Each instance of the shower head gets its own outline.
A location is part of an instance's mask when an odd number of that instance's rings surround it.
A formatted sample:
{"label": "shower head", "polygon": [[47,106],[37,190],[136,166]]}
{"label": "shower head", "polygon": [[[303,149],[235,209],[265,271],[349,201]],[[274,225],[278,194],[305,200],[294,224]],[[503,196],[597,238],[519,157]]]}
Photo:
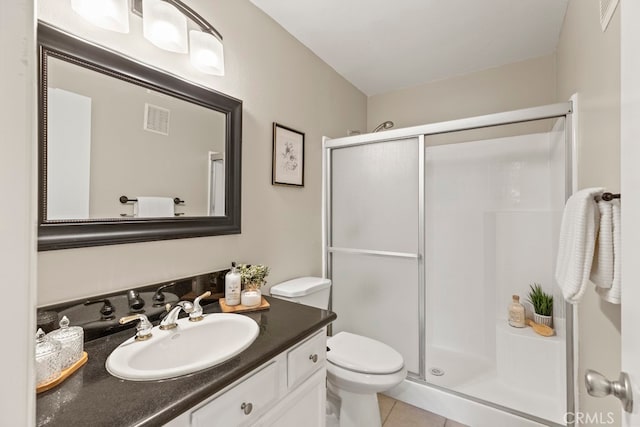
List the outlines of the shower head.
{"label": "shower head", "polygon": [[385,121],[376,127],[372,132],[377,132],[383,130],[391,129],[394,125],[395,124],[391,121]]}

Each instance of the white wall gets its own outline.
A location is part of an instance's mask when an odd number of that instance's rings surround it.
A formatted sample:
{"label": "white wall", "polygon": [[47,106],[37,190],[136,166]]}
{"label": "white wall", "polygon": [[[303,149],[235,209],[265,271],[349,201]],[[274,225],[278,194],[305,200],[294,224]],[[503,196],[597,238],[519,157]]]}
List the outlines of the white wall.
{"label": "white wall", "polygon": [[482,71],[432,82],[419,86],[368,97],[367,129],[371,130],[386,120],[393,120],[396,127],[403,127],[443,121],[542,105],[555,102],[555,55],[546,56],[493,68]]}
{"label": "white wall", "polygon": [[0,64],[0,128],[2,132],[0,155],[0,191],[4,203],[0,217],[0,286],[6,298],[3,308],[3,316],[9,326],[4,328],[3,339],[5,346],[2,356],[2,379],[3,385],[0,389],[0,424],[10,426],[26,426],[35,424],[34,336],[35,326],[35,195],[34,187],[35,181],[35,65],[36,59],[34,30],[35,26],[33,4],[31,0],[0,1],[0,50],[2,57]]}
{"label": "white wall", "polygon": [[[132,22],[130,37],[123,39],[116,34],[93,28],[70,12],[68,0],[39,1],[39,17],[69,28],[86,37],[116,46],[141,60],[147,59],[153,64],[244,101],[243,121],[242,228],[242,235],[200,238],[44,252],[38,255],[38,301],[40,305],[148,284],[226,267],[232,261],[265,263],[271,267],[269,285],[297,275],[321,275],[321,137],[325,135],[334,137],[346,135],[348,129],[364,129],[366,122],[366,97],[273,21],[247,1],[229,0],[192,0],[188,3],[213,24],[224,36],[226,77],[200,75],[189,66],[188,58],[161,51],[142,39],[139,23]],[[301,189],[271,186],[271,125],[275,121],[306,133],[305,187]]]}
{"label": "white wall", "polygon": [[[599,20],[599,0],[570,0],[557,51],[558,85],[558,100],[564,100],[577,91],[580,97],[579,107],[578,152],[578,188],[601,186],[617,192],[620,186],[620,14],[618,9],[606,32],[601,31]],[[580,411],[589,413],[613,411],[616,415],[615,425],[619,425],[620,403],[614,398],[593,398],[586,393],[583,377],[585,369],[596,369],[610,378],[617,378],[620,371],[620,307],[601,301],[591,285],[578,306],[579,326],[579,357],[578,390]]]}

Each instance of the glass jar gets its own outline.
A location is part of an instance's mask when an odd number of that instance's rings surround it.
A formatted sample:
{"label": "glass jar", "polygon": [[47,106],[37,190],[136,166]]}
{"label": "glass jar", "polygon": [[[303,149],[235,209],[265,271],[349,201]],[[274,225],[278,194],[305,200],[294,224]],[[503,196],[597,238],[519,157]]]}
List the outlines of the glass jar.
{"label": "glass jar", "polygon": [[61,375],[61,345],[56,341],[47,340],[43,329],[38,329],[36,336],[35,354],[36,368],[36,382],[37,386],[53,381]]}
{"label": "glass jar", "polygon": [[69,319],[64,315],[59,324],[61,328],[48,333],[46,338],[59,342],[62,347],[61,358],[62,370],[67,369],[82,357],[83,349],[83,341],[84,335],[83,328],[78,326],[69,326]]}
{"label": "glass jar", "polygon": [[248,307],[255,307],[261,305],[261,293],[260,289],[246,289],[241,292],[241,305]]}
{"label": "glass jar", "polygon": [[43,311],[37,310],[37,327],[42,329],[46,333],[53,332],[51,331],[55,330],[58,323],[58,313],[54,311]]}

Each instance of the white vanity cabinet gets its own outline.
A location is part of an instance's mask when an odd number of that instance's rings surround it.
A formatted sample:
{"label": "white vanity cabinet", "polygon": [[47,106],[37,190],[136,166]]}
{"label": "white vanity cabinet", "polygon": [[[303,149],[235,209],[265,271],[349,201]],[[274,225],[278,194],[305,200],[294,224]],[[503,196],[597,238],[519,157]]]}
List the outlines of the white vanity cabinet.
{"label": "white vanity cabinet", "polygon": [[285,351],[208,399],[182,414],[164,426],[171,427],[238,427],[242,426],[315,427],[325,427],[326,381],[326,335],[323,329]]}

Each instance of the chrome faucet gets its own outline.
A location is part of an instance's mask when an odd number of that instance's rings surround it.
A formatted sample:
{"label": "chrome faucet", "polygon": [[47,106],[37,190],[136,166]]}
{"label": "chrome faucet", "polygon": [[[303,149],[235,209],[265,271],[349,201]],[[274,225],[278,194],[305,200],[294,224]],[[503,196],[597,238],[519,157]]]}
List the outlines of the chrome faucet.
{"label": "chrome faucet", "polygon": [[194,322],[203,320],[203,310],[200,304],[201,300],[210,296],[212,292],[208,291],[195,298],[193,305],[193,309],[191,313],[189,313],[189,321]]}
{"label": "chrome faucet", "polygon": [[171,308],[171,304],[166,304],[166,309],[169,313],[163,318],[160,324],[160,329],[163,330],[174,329],[177,325],[177,319],[180,312],[182,310],[189,314],[193,312],[194,308],[194,304],[188,301],[180,301]]}
{"label": "chrome faucet", "polygon": [[132,321],[140,320],[136,328],[137,331],[135,339],[138,341],[146,340],[152,337],[152,331],[153,325],[148,319],[146,315],[142,314],[134,314],[129,316],[123,317],[119,319],[119,323],[123,325]]}

